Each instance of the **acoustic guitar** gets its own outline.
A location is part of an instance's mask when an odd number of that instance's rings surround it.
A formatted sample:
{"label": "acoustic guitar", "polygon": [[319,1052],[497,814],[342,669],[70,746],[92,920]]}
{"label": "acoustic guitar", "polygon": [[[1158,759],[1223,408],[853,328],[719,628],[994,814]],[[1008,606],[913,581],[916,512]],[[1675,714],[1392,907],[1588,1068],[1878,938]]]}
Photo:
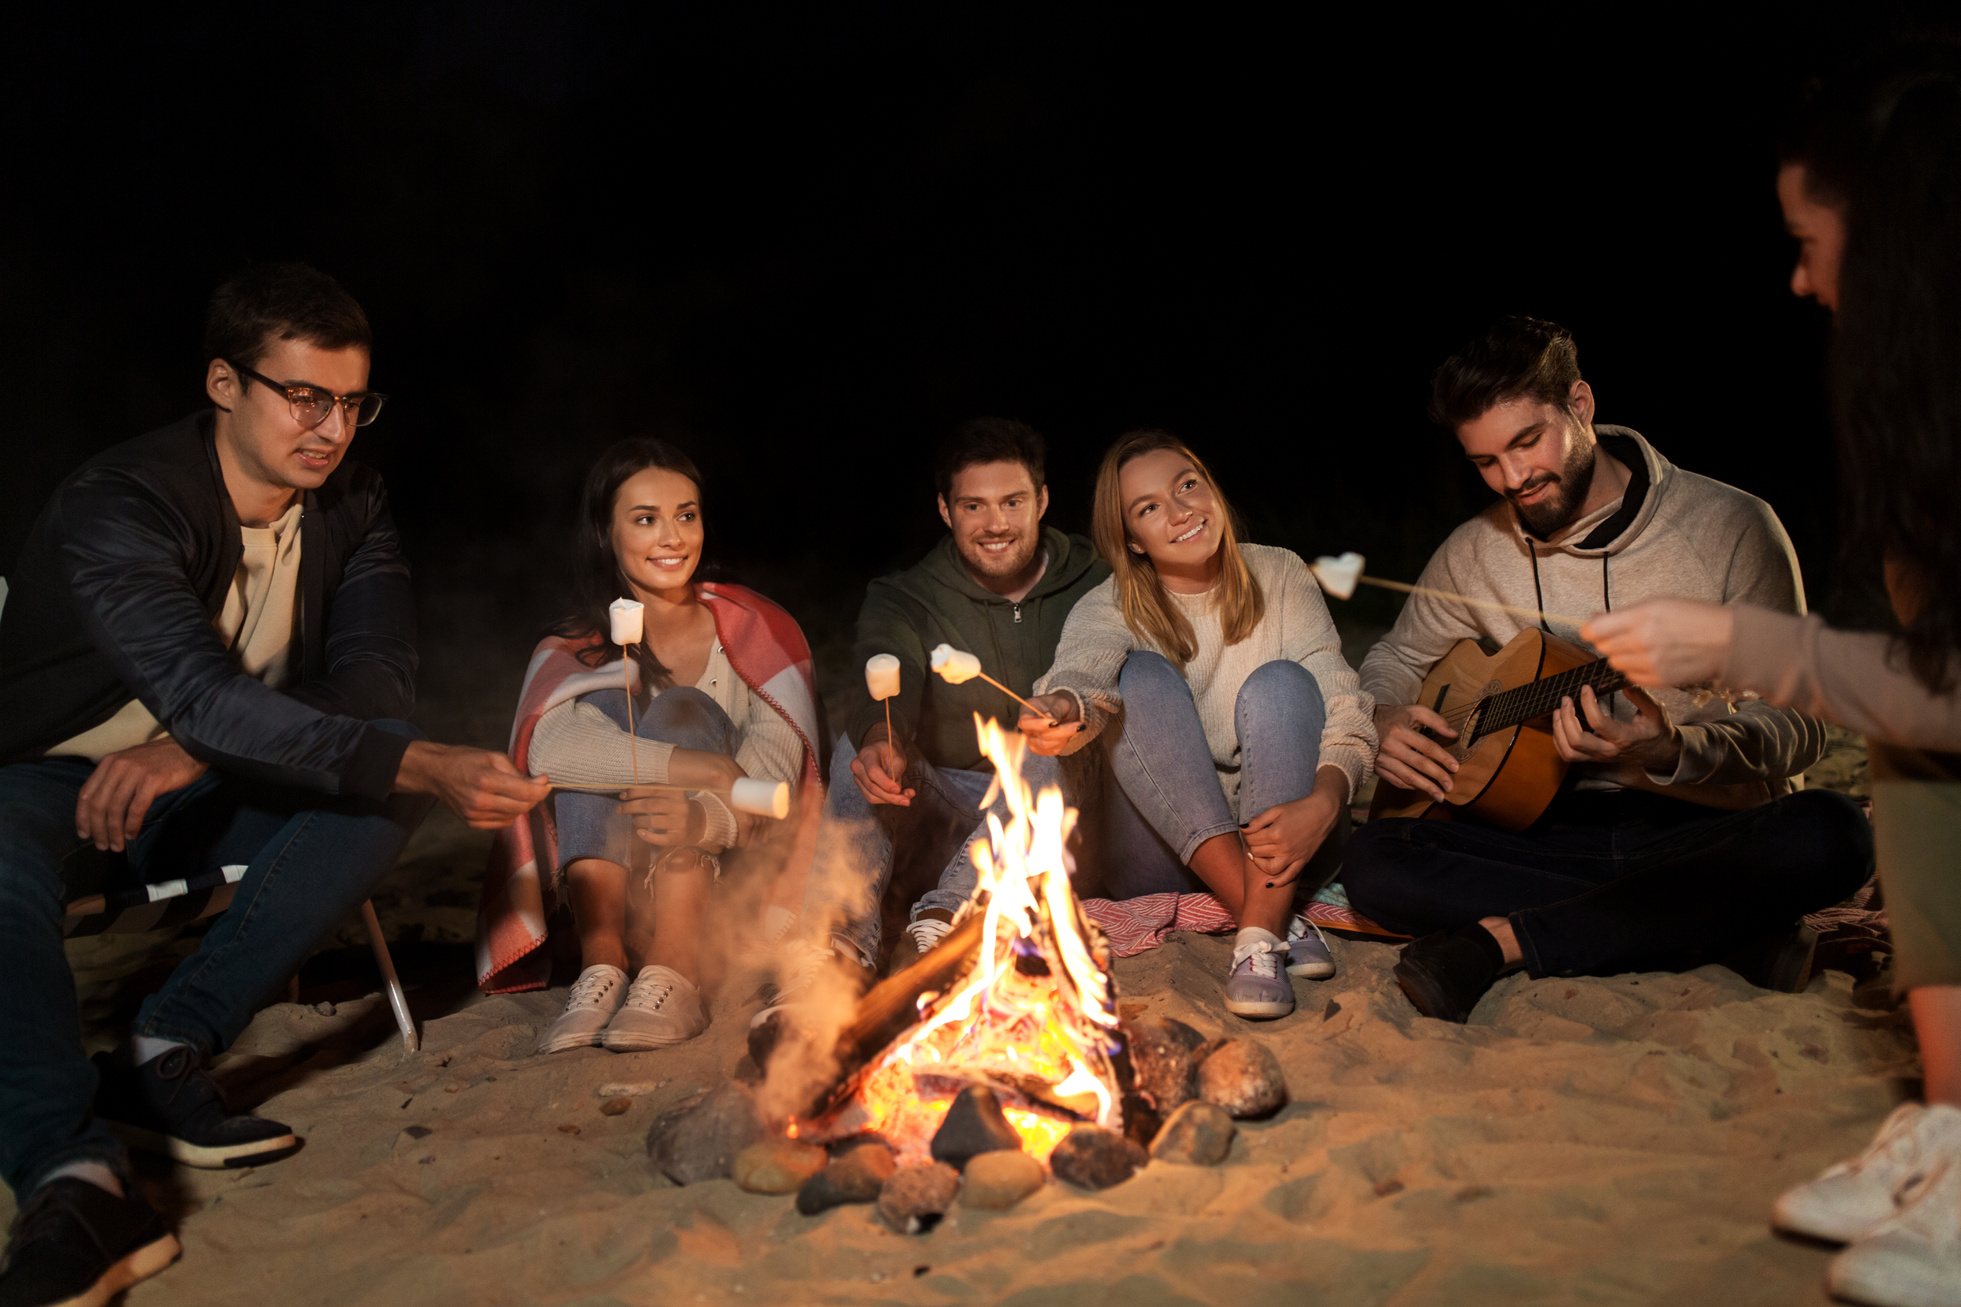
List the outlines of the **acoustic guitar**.
{"label": "acoustic guitar", "polygon": [[[1626,677],[1578,646],[1538,629],[1527,629],[1494,654],[1487,654],[1474,639],[1461,640],[1426,676],[1417,701],[1442,715],[1459,733],[1454,741],[1426,732],[1449,750],[1461,765],[1442,803],[1422,793],[1379,781],[1370,811],[1371,817],[1473,817],[1511,832],[1525,829],[1543,813],[1565,778],[1567,763],[1559,756],[1551,730],[1551,715],[1566,696],[1579,703],[1581,688],[1590,685],[1601,698],[1627,684]],[[1643,788],[1673,793],[1683,788],[1643,784],[1631,777],[1625,779]]]}

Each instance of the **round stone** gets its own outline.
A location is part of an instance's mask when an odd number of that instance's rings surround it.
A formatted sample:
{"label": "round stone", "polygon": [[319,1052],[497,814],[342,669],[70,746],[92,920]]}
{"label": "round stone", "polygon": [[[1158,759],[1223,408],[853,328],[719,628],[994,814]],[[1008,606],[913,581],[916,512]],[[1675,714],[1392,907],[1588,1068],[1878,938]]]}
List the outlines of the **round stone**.
{"label": "round stone", "polygon": [[953,1203],[959,1187],[960,1173],[947,1164],[937,1162],[928,1164],[913,1164],[897,1167],[884,1185],[878,1198],[877,1211],[889,1227],[901,1233],[922,1233],[930,1230]]}
{"label": "round stone", "polygon": [[1243,1039],[1229,1039],[1208,1055],[1199,1068],[1200,1097],[1239,1119],[1264,1117],[1278,1110],[1287,1101],[1287,1088],[1277,1058],[1262,1044]]}
{"label": "round stone", "polygon": [[738,1186],[750,1192],[766,1194],[788,1194],[797,1192],[805,1182],[825,1168],[829,1160],[824,1148],[791,1140],[764,1140],[743,1149],[734,1160],[731,1173]]}
{"label": "round stone", "polygon": [[1223,1161],[1229,1152],[1236,1129],[1231,1118],[1225,1110],[1211,1103],[1194,1100],[1184,1104],[1167,1120],[1150,1146],[1151,1156],[1162,1161],[1195,1165],[1215,1165]]}
{"label": "round stone", "polygon": [[967,1160],[959,1196],[962,1207],[989,1210],[1005,1210],[1014,1206],[1041,1187],[1046,1182],[1046,1174],[1041,1164],[1024,1152],[1018,1149],[983,1152]]}

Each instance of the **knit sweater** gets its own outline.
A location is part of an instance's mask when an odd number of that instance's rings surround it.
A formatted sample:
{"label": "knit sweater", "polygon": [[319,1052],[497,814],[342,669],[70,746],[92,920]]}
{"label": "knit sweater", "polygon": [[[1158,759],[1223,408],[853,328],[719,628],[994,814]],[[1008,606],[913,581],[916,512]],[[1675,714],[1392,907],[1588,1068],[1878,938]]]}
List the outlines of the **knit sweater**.
{"label": "knit sweater", "polygon": [[[1730,486],[1673,466],[1631,429],[1598,426],[1602,452],[1627,466],[1632,476],[1624,496],[1544,542],[1524,533],[1509,502],[1501,500],[1451,533],[1418,578],[1425,587],[1586,620],[1595,612],[1663,596],[1746,604],[1801,615],[1806,605],[1797,561],[1781,522],[1766,502]],[[1822,724],[1803,713],[1757,700],[1734,707],[1719,697],[1698,709],[1691,691],[1664,689],[1652,693],[1680,728],[1682,753],[1671,775],[1648,773],[1650,783],[1732,786],[1721,806],[1744,806],[1798,788],[1792,781],[1823,755],[1827,744]],[[1481,639],[1499,647],[1533,624],[1532,619],[1421,594],[1409,597],[1390,632],[1363,658],[1361,685],[1380,704],[1414,703],[1426,672],[1461,639]],[[1573,770],[1576,786],[1615,789],[1616,765],[1577,764]],[[1552,634],[1581,645],[1576,623],[1557,615],[1546,620]],[[1608,700],[1615,718],[1632,721],[1635,710],[1623,694]]]}
{"label": "knit sweater", "polygon": [[[628,787],[637,778],[647,784],[666,784],[674,744],[642,738],[634,740],[602,710],[579,699],[570,699],[544,712],[535,729],[528,760],[533,770],[563,784]],[[739,734],[735,760],[746,776],[798,785],[804,757],[804,744],[788,720],[758,699],[731,666],[719,639],[695,688],[710,696],[727,714]],[[738,832],[733,812],[718,795],[695,793],[709,820],[703,843],[725,849],[734,843]]]}
{"label": "knit sweater", "polygon": [[1725,685],[1759,691],[1767,701],[1827,718],[1886,744],[1951,753],[1961,752],[1961,693],[1933,693],[1916,679],[1893,649],[1894,637],[1884,632],[1839,631],[1828,627],[1817,616],[1797,616],[1738,606],[1730,648],[1722,679]]}
{"label": "knit sweater", "polygon": [[[1251,633],[1237,644],[1226,645],[1210,591],[1203,595],[1174,595],[1192,625],[1198,652],[1181,671],[1192,691],[1219,780],[1237,819],[1241,760],[1234,713],[1239,689],[1255,668],[1274,660],[1296,661],[1315,677],[1326,704],[1326,722],[1320,742],[1320,764],[1342,769],[1353,795],[1370,772],[1376,748],[1372,702],[1341,653],[1340,639],[1320,591],[1300,557],[1285,549],[1247,544],[1239,550],[1264,595],[1264,617]],[[1036,693],[1069,692],[1077,698],[1086,726],[1066,750],[1072,753],[1098,737],[1123,708],[1117,682],[1129,653],[1139,650],[1166,652],[1130,629],[1123,616],[1115,577],[1104,580],[1078,602],[1065,625],[1052,669],[1035,684]]]}

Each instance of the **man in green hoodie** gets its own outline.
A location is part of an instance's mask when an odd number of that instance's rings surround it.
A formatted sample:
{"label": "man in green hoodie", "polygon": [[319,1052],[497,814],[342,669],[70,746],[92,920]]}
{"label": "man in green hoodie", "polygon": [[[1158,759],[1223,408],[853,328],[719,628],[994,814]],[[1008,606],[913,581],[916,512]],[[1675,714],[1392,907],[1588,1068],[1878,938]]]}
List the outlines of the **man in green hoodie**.
{"label": "man in green hoodie", "polygon": [[[870,973],[879,958],[882,902],[899,864],[936,875],[960,852],[994,772],[979,750],[973,720],[975,712],[1013,730],[1020,707],[981,678],[953,686],[929,670],[930,650],[943,643],[977,655],[986,673],[1023,696],[1052,662],[1065,620],[1076,601],[1110,574],[1089,539],[1040,525],[1048,505],[1044,444],[1038,432],[1018,421],[981,417],[959,425],[944,446],[936,470],[939,509],[951,532],[914,567],[872,581],[860,614],[853,656],[858,667],[877,654],[892,654],[900,663],[900,691],[890,702],[891,735],[887,733],[886,703],[872,700],[862,681],[854,683],[855,704],[833,754],[830,789],[802,917],[815,961],[838,957]],[[943,936],[965,894],[940,885],[915,904],[904,945],[909,954],[926,951]],[[1055,778],[1054,761],[1030,754],[1023,773],[1034,783]]]}

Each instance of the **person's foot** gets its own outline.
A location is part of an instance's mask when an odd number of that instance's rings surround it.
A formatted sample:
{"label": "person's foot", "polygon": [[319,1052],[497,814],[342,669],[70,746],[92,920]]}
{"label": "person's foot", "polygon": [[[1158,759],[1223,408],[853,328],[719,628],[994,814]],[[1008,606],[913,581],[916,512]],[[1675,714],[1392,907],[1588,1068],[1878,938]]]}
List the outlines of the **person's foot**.
{"label": "person's foot", "polygon": [[1824,1240],[1848,1243],[1899,1212],[1902,1198],[1933,1169],[1949,1161],[1961,1161],[1961,1109],[1941,1103],[1930,1107],[1906,1102],[1893,1110],[1862,1155],[1833,1165],[1813,1179],[1784,1192],[1775,1205],[1772,1223],[1780,1230]]}
{"label": "person's foot", "polygon": [[1781,993],[1803,992],[1811,979],[1819,934],[1809,926],[1798,924],[1749,941],[1721,959],[1721,963],[1758,987]]}
{"label": "person's foot", "polygon": [[920,910],[904,930],[901,948],[907,950],[895,963],[895,969],[900,969],[924,957],[940,944],[952,930],[954,914],[946,909],[929,908]]}
{"label": "person's foot", "polygon": [[603,1033],[624,1000],[628,989],[626,973],[619,968],[606,964],[597,964],[583,970],[573,985],[564,1011],[545,1032],[537,1048],[539,1054],[550,1054],[577,1048],[599,1046],[603,1041]]}
{"label": "person's foot", "polygon": [[1440,932],[1419,938],[1404,947],[1392,971],[1398,983],[1420,1015],[1462,1024],[1467,1021],[1478,1001],[1497,979],[1504,966],[1503,950],[1491,933],[1475,922],[1451,931]]}
{"label": "person's foot", "polygon": [[10,1230],[0,1282],[0,1307],[101,1307],[130,1286],[163,1270],[181,1254],[180,1244],[149,1204],[133,1190],[120,1197],[87,1180],[64,1177],[49,1181],[28,1196]]}
{"label": "person's foot", "polygon": [[603,1046],[615,1052],[651,1050],[684,1042],[705,1030],[710,1021],[697,987],[670,967],[650,964],[642,969],[604,1033]]}
{"label": "person's foot", "polygon": [[1276,943],[1269,934],[1267,939],[1257,939],[1236,945],[1224,995],[1224,1005],[1229,1012],[1244,1017],[1269,1019],[1287,1016],[1295,1007],[1293,990],[1284,968],[1289,955],[1286,943]]}
{"label": "person's foot", "polygon": [[1337,972],[1330,947],[1320,928],[1302,916],[1296,916],[1290,922],[1288,944],[1289,958],[1286,968],[1289,975],[1316,980],[1331,978]]}
{"label": "person's foot", "polygon": [[1878,1307],[1961,1307],[1961,1149],[1952,1148],[1915,1184],[1903,1189],[1900,1210],[1865,1231],[1831,1262],[1826,1283],[1835,1296]]}
{"label": "person's foot", "polygon": [[800,940],[787,951],[764,1007],[751,1018],[747,1040],[751,1058],[759,1068],[766,1065],[793,1019],[797,1008],[816,1002],[856,1002],[874,983],[875,971],[864,964],[855,948],[834,938],[824,945]]}
{"label": "person's foot", "polygon": [[101,1076],[95,1100],[95,1115],[129,1147],[163,1154],[192,1167],[215,1169],[255,1166],[283,1158],[299,1150],[299,1141],[288,1126],[248,1114],[229,1115],[221,1091],[192,1048],[180,1044],[140,1065],[130,1066],[122,1054],[97,1054],[94,1060]]}

